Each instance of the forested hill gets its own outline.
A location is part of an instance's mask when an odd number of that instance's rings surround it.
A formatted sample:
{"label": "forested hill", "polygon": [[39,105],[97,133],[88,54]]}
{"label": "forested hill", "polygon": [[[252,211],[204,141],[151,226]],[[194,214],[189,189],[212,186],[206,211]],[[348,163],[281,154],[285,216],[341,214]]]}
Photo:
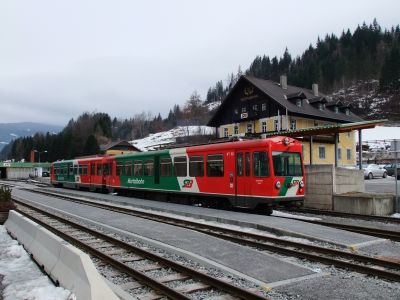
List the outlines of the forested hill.
{"label": "forested hill", "polygon": [[[359,114],[365,118],[387,117],[394,120],[400,120],[399,94],[400,90],[400,25],[383,30],[376,20],[371,24],[359,26],[352,32],[348,29],[343,31],[339,38],[333,34],[318,39],[315,46],[310,45],[301,56],[293,58],[287,48],[281,58],[275,57],[271,58],[266,55],[256,57],[245,73],[256,77],[278,81],[280,75],[287,74],[288,84],[306,88],[311,88],[312,83],[318,83],[321,91],[327,94],[342,95],[344,101],[355,102],[353,106],[357,108]],[[241,73],[240,67],[238,73],[229,75],[225,87],[221,80],[208,90],[206,102],[220,101],[226,95]],[[367,111],[372,107],[365,103],[365,99],[374,100],[374,111]],[[352,91],[352,97],[346,98],[346,90]],[[385,111],[389,107],[396,107],[398,111]],[[359,97],[354,92],[360,91]]]}

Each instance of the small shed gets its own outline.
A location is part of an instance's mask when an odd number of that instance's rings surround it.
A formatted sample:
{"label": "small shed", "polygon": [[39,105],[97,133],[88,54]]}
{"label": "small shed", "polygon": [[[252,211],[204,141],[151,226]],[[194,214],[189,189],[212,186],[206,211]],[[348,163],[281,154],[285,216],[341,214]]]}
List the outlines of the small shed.
{"label": "small shed", "polygon": [[133,152],[142,152],[137,148],[128,142],[126,141],[115,141],[117,142],[113,142],[106,144],[100,145],[100,149],[103,154],[110,155],[115,155],[128,153]]}
{"label": "small shed", "polygon": [[50,171],[50,163],[39,163],[17,162],[0,162],[0,179],[27,179],[31,177],[42,177],[42,171]]}

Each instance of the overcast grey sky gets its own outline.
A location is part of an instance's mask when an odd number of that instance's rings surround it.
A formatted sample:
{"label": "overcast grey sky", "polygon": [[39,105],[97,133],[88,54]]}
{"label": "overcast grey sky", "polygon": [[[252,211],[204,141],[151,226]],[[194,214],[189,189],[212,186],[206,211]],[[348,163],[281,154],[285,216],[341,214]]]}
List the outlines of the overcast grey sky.
{"label": "overcast grey sky", "polygon": [[218,80],[225,80],[229,72],[236,72],[240,64],[244,71],[257,55],[281,56],[287,46],[292,56],[300,55],[311,43],[315,44],[317,37],[330,33],[340,34],[344,28],[353,30],[364,21],[368,24],[376,17],[382,28],[399,24],[400,0],[350,1],[251,1],[216,0],[186,1],[80,0],[25,0],[1,0],[0,5],[0,123],[30,121],[64,125],[70,118],[75,118],[85,111],[105,112],[120,118],[131,117],[143,111],[150,111],[155,115],[160,111],[164,117],[175,103],[182,105],[194,90],[198,91],[204,99],[208,88]]}

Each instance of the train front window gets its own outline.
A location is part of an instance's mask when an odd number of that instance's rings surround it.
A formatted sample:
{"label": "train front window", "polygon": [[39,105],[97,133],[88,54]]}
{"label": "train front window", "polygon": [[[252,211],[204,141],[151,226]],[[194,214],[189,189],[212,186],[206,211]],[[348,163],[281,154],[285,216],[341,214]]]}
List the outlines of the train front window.
{"label": "train front window", "polygon": [[274,168],[274,172],[276,176],[303,176],[302,171],[301,158],[300,153],[292,152],[287,152],[273,151],[272,154],[273,164]]}
{"label": "train front window", "polygon": [[267,152],[261,151],[263,152],[254,152],[253,155],[253,176],[256,177],[265,177],[269,176],[269,163],[268,159]]}

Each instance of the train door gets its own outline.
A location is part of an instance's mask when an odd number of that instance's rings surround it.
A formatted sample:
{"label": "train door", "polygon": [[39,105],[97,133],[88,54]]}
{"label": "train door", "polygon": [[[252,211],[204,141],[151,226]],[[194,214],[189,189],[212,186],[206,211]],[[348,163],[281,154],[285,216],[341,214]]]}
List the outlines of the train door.
{"label": "train door", "polygon": [[241,206],[246,205],[247,198],[251,191],[251,174],[250,170],[251,162],[251,157],[250,152],[242,151],[238,151],[236,154],[236,205]]}

